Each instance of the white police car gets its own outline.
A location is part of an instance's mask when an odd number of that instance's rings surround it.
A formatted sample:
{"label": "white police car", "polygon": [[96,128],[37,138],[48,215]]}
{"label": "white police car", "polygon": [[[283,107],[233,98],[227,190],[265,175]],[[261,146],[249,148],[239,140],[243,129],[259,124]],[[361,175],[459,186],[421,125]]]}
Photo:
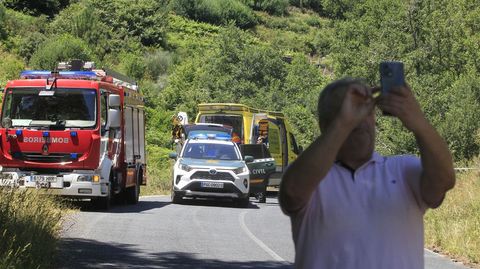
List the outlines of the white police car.
{"label": "white police car", "polygon": [[173,203],[181,203],[184,197],[203,197],[226,198],[232,198],[238,202],[240,206],[244,207],[248,206],[249,200],[249,170],[245,162],[252,162],[254,157],[246,156],[244,161],[238,146],[230,140],[208,139],[195,138],[186,140],[186,141],[179,155],[176,153],[170,153],[169,157],[177,160],[174,165],[172,199]]}

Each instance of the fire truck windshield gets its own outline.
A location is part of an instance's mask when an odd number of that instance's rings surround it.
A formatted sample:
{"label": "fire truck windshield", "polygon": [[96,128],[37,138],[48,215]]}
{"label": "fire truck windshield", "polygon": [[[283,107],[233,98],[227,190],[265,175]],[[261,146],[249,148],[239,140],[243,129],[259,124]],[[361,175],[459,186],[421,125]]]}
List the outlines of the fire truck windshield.
{"label": "fire truck windshield", "polygon": [[77,128],[94,128],[96,123],[97,98],[96,91],[92,89],[55,88],[54,94],[45,96],[38,94],[45,89],[37,88],[9,88],[7,92],[3,105],[2,116],[2,121],[7,118],[12,119],[12,127],[27,127],[68,128],[72,127]]}

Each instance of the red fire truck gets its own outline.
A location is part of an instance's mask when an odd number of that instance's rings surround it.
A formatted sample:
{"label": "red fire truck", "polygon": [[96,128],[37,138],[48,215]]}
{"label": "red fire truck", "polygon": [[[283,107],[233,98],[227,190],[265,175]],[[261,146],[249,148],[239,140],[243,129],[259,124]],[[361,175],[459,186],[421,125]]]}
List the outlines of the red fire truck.
{"label": "red fire truck", "polygon": [[73,61],[60,63],[56,71],[23,71],[19,80],[9,81],[5,87],[1,115],[0,138],[0,185],[12,185],[21,188],[31,188],[44,189],[49,193],[73,198],[90,199],[96,208],[108,209],[114,196],[120,197],[133,204],[138,202],[140,186],[146,184],[145,131],[144,101],[134,81],[118,73],[105,69],[95,69],[92,62]]}

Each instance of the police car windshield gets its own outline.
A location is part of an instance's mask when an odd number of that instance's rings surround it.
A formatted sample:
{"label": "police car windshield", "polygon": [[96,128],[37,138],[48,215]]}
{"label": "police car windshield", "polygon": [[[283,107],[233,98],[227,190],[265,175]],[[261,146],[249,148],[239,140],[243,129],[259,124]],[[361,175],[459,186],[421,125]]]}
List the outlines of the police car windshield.
{"label": "police car windshield", "polygon": [[87,128],[91,128],[95,126],[96,120],[97,95],[95,90],[91,89],[77,89],[55,88],[54,94],[45,96],[39,95],[39,92],[45,89],[33,88],[24,88],[20,89],[7,89],[7,93],[3,107],[2,116],[2,120],[9,117],[12,121],[12,127],[47,127],[52,128],[56,126],[66,127]]}
{"label": "police car windshield", "polygon": [[240,160],[240,157],[235,148],[233,144],[225,144],[203,143],[187,143],[184,150],[183,155],[184,158],[203,159],[229,160]]}

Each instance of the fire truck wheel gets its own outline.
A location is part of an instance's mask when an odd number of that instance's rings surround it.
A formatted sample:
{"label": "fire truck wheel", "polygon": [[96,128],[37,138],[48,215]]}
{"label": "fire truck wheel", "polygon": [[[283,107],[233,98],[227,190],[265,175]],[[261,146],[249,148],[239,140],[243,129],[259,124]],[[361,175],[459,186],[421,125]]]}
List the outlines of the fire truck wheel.
{"label": "fire truck wheel", "polygon": [[127,203],[132,204],[137,204],[139,200],[140,191],[140,187],[141,181],[143,177],[143,173],[142,169],[139,169],[137,174],[136,181],[136,185],[132,187],[127,188],[126,193],[126,199]]}
{"label": "fire truck wheel", "polygon": [[95,209],[102,210],[106,210],[110,209],[112,202],[112,185],[110,182],[109,187],[109,188],[107,196],[95,198],[91,201]]}

